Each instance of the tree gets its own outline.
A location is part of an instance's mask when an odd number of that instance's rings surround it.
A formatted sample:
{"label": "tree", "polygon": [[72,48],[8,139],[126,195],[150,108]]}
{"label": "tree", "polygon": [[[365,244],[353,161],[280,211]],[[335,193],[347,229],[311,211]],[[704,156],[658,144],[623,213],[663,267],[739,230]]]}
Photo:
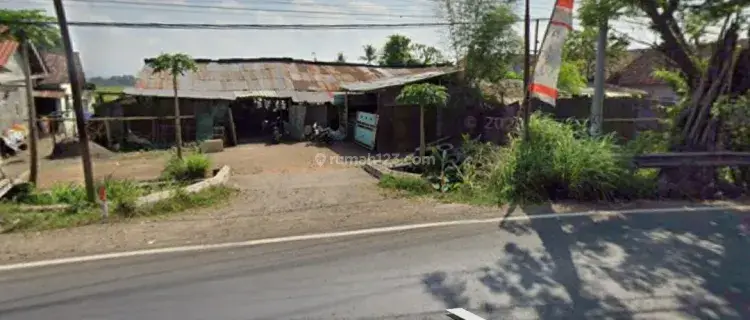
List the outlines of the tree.
{"label": "tree", "polygon": [[579,94],[581,89],[587,86],[587,79],[583,75],[578,68],[578,65],[570,62],[564,61],[561,65],[557,85],[559,90],[567,92],[573,94]]}
{"label": "tree", "polygon": [[428,46],[423,44],[416,43],[412,45],[411,50],[413,54],[416,58],[418,63],[425,65],[428,65],[445,63],[446,61],[441,51],[436,48],[432,46]]}
{"label": "tree", "polygon": [[412,42],[410,38],[399,34],[394,34],[389,36],[382,50],[382,54],[379,59],[379,64],[383,66],[407,66],[417,64],[417,62],[411,50],[412,48]]}
{"label": "tree", "polygon": [[32,43],[45,48],[59,47],[61,44],[61,36],[59,30],[51,24],[30,25],[22,23],[30,21],[51,22],[56,22],[55,18],[46,15],[45,10],[18,10],[0,9],[0,18],[7,27],[5,30],[0,30],[0,40],[10,40],[20,42],[22,51],[22,59],[27,95],[29,138],[30,168],[29,181],[34,184],[38,184],[38,152],[37,148],[38,130],[38,126],[33,96],[33,85],[31,80],[30,51]]}
{"label": "tree", "polygon": [[[597,22],[602,11],[609,10],[634,18],[645,19],[652,30],[660,36],[661,42],[653,46],[674,64],[685,79],[690,91],[694,93],[688,104],[690,110],[686,111],[686,117],[681,125],[683,129],[682,143],[698,149],[705,149],[705,143],[699,140],[710,118],[710,108],[724,90],[719,90],[731,72],[723,67],[731,63],[731,58],[736,47],[739,30],[747,19],[746,12],[747,5],[746,1],[710,1],[701,3],[683,0],[657,1],[609,0],[601,4],[595,0],[584,0],[582,6],[580,16],[583,23],[592,24]],[[705,37],[707,28],[716,27],[721,30],[715,46],[707,48],[700,41]],[[716,63],[706,64],[706,57],[710,57]],[[707,64],[713,67],[707,70]]]}
{"label": "tree", "polygon": [[340,63],[345,63],[346,61],[346,59],[343,53],[344,52],[339,52],[337,55],[336,61]]}
{"label": "tree", "polygon": [[[450,43],[456,57],[463,62],[467,79],[471,81],[488,81],[495,82],[500,79],[511,70],[517,56],[522,52],[521,48],[522,41],[513,29],[513,25],[518,21],[518,17],[514,14],[510,4],[502,0],[441,0],[439,7],[440,14],[450,25],[448,29]],[[478,23],[458,23],[467,21]]]}
{"label": "tree", "polygon": [[[671,150],[694,151],[712,150],[718,145],[719,120],[713,108],[717,101],[727,94],[733,94],[740,88],[730,88],[731,80],[735,73],[738,48],[739,30],[747,30],[748,12],[748,2],[744,0],[708,1],[703,2],[683,0],[650,1],[638,0],[584,0],[579,11],[579,17],[585,25],[595,25],[601,22],[602,17],[612,17],[601,13],[613,13],[635,19],[643,19],[662,41],[653,45],[653,49],[658,50],[674,65],[674,70],[680,73],[687,87],[689,94],[684,101],[682,109],[674,124]],[[662,176],[669,185],[666,191],[675,191],[684,195],[699,195],[709,191],[704,188],[715,185],[716,174],[714,169],[689,168],[662,170]],[[720,30],[714,44],[709,46],[702,42],[708,29],[716,29]]]}
{"label": "tree", "polygon": [[418,105],[420,108],[420,157],[424,158],[426,149],[424,121],[424,111],[425,107],[435,107],[439,108],[445,106],[449,97],[445,87],[427,83],[405,85],[396,99],[400,104],[413,105]]}
{"label": "tree", "polygon": [[[589,81],[593,79],[595,71],[596,61],[597,28],[587,26],[579,30],[574,30],[568,35],[563,48],[563,60],[575,64],[582,75]],[[613,72],[627,55],[630,42],[626,37],[612,34],[608,38],[606,55],[608,72]]]}
{"label": "tree", "polygon": [[377,58],[377,51],[375,47],[369,44],[364,46],[363,45],[364,55],[359,58],[360,60],[365,62],[367,64],[372,64]]}
{"label": "tree", "polygon": [[175,134],[177,153],[178,158],[182,160],[182,136],[178,90],[178,75],[183,75],[187,72],[191,71],[193,72],[198,70],[195,62],[189,55],[181,53],[170,54],[168,53],[162,53],[156,58],[148,62],[148,65],[153,69],[153,73],[165,73],[172,76],[174,99],[175,129]]}

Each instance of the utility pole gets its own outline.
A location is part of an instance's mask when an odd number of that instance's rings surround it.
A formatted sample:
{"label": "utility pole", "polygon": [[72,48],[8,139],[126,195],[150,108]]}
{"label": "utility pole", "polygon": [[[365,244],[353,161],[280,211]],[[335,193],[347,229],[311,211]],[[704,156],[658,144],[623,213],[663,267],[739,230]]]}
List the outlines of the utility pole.
{"label": "utility pole", "polygon": [[600,23],[597,43],[596,56],[595,76],[594,83],[595,86],[594,99],[592,100],[590,120],[590,134],[593,136],[597,136],[601,134],[603,117],[604,90],[606,57],[606,53],[608,30],[608,20],[603,18]]}
{"label": "utility pole", "polygon": [[82,160],[86,192],[88,201],[92,202],[96,202],[96,196],[93,179],[92,161],[90,156],[88,135],[86,128],[82,103],[81,94],[82,85],[75,67],[76,66],[66,17],[63,5],[62,0],[53,0],[64,47],[70,82],[72,91],[76,125],[79,137],[79,149],[81,154]]}
{"label": "utility pole", "polygon": [[27,36],[26,32],[22,30],[20,40],[22,48],[22,66],[25,78],[26,95],[28,110],[27,119],[28,117],[29,137],[29,144],[30,166],[29,182],[38,187],[39,179],[38,172],[39,168],[38,155],[38,127],[36,111],[33,94],[33,87],[30,63],[30,48],[31,44]]}
{"label": "utility pole", "polygon": [[536,58],[538,58],[538,47],[539,43],[538,38],[539,28],[540,20],[542,19],[536,18],[538,19],[534,19],[535,23],[534,43],[534,49],[533,51]]}
{"label": "utility pole", "polygon": [[527,141],[530,141],[530,106],[530,85],[531,83],[530,66],[530,0],[525,0],[524,29],[524,90],[523,113],[523,126],[524,134],[523,138]]}

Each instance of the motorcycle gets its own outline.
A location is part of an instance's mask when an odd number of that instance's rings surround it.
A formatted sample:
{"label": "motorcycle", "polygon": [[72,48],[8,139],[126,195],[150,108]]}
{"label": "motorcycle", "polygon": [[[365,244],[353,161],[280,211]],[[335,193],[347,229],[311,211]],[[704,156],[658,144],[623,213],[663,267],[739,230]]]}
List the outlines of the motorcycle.
{"label": "motorcycle", "polygon": [[314,143],[321,144],[331,144],[333,141],[331,134],[331,128],[321,126],[316,123],[313,123],[312,129],[310,134],[308,140]]}
{"label": "motorcycle", "polygon": [[270,139],[271,137],[270,144],[276,144],[280,143],[283,136],[283,123],[281,119],[277,117],[274,121],[264,120],[263,125],[264,130],[270,130]]}

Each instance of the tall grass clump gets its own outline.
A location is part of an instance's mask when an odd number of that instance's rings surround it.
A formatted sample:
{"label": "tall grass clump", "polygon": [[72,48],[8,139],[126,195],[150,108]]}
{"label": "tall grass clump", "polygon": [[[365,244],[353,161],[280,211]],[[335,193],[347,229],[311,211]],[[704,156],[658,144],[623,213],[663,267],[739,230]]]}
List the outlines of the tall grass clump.
{"label": "tall grass clump", "polygon": [[173,156],[169,159],[162,173],[162,177],[166,179],[180,181],[191,181],[206,178],[210,173],[212,163],[210,159],[207,155],[199,153],[195,153],[185,156],[183,159]]}
{"label": "tall grass clump", "polygon": [[509,145],[502,147],[492,146],[487,144],[469,143],[465,148],[471,158],[461,168],[464,192],[485,193],[489,192],[497,202],[538,202],[548,200],[570,199],[585,200],[610,199],[631,188],[633,174],[630,169],[627,157],[623,157],[621,150],[611,135],[600,137],[589,137],[583,125],[572,122],[559,122],[543,115],[533,114],[530,124],[531,143],[519,138],[512,138]]}

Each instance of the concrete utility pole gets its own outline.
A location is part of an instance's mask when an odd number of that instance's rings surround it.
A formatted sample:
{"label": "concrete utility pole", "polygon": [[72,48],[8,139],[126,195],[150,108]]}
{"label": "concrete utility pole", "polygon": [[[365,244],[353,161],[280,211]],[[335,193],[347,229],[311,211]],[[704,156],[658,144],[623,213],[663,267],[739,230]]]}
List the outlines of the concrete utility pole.
{"label": "concrete utility pole", "polygon": [[69,77],[72,91],[76,125],[79,138],[79,149],[81,154],[87,199],[92,203],[96,201],[96,192],[94,187],[93,176],[92,163],[90,155],[88,134],[86,128],[81,95],[82,85],[78,75],[66,17],[63,5],[62,0],[54,0],[54,5],[65,51],[68,68]]}
{"label": "concrete utility pole", "polygon": [[608,22],[605,18],[600,24],[596,52],[595,86],[594,99],[592,100],[590,120],[590,134],[593,136],[601,135],[603,118],[603,107],[605,91],[604,89],[605,77],[606,53],[608,30]]}
{"label": "concrete utility pole", "polygon": [[33,95],[33,86],[31,69],[30,65],[31,49],[30,51],[31,44],[25,31],[21,31],[21,39],[19,39],[22,47],[22,57],[23,61],[22,66],[25,78],[26,95],[28,110],[27,118],[28,118],[29,135],[28,137],[29,143],[30,167],[29,181],[37,187],[39,182],[38,177],[39,164],[38,149],[38,125],[36,113],[35,103]]}
{"label": "concrete utility pole", "polygon": [[523,114],[523,125],[524,133],[523,137],[526,141],[530,141],[530,121],[531,105],[530,88],[531,82],[530,51],[530,25],[531,21],[530,14],[530,0],[525,0],[524,29],[524,75],[523,79],[524,87]]}

